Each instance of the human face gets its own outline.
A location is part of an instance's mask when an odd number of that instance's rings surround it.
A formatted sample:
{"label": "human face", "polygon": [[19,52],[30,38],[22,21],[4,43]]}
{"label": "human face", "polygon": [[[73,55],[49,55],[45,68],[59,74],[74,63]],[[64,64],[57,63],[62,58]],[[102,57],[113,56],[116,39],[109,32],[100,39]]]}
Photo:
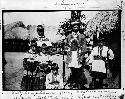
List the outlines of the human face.
{"label": "human face", "polygon": [[34,46],[31,47],[32,51],[36,51],[36,47]]}
{"label": "human face", "polygon": [[37,30],[39,36],[43,36],[44,34],[44,29],[40,27],[38,27]]}
{"label": "human face", "polygon": [[44,34],[44,32],[42,31],[38,31],[38,35],[41,36],[45,35]]}
{"label": "human face", "polygon": [[55,76],[58,72],[58,70],[56,69],[55,70],[54,68],[53,73]]}
{"label": "human face", "polygon": [[43,47],[42,52],[44,54],[46,54],[46,51]]}
{"label": "human face", "polygon": [[101,47],[103,46],[103,42],[101,41],[99,44],[100,48]]}
{"label": "human face", "polygon": [[79,25],[74,25],[73,28],[73,32],[78,32],[79,28]]}

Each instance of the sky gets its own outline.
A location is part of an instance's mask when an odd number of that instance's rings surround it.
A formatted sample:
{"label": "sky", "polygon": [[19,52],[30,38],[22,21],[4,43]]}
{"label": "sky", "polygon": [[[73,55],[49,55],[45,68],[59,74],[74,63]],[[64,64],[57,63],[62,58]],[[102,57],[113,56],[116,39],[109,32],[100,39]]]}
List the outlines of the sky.
{"label": "sky", "polygon": [[[59,26],[60,24],[60,22],[62,22],[66,20],[65,18],[69,19],[71,16],[71,12],[69,11],[56,11],[54,12],[10,12],[4,13],[4,24],[7,24],[18,21],[23,21],[23,22],[26,26],[29,25],[33,25],[44,24],[46,26]],[[96,15],[97,11],[82,11],[82,14],[85,14],[86,20],[82,20],[83,22],[87,22],[88,21]]]}
{"label": "sky", "polygon": [[[63,22],[67,20],[65,19],[70,19],[71,17],[71,11],[61,11],[49,12],[45,12],[45,9],[44,12],[11,12],[7,13],[9,12],[4,13],[4,23],[5,25],[8,24],[18,21],[23,21],[23,22],[25,26],[30,25],[40,25],[38,24],[43,25],[43,23],[45,27],[51,26],[49,27],[51,28],[46,28],[45,31],[45,35],[50,39],[55,42],[56,41],[60,39],[60,37],[56,35],[58,30],[58,28],[60,24],[60,22]],[[81,20],[81,21],[86,23],[88,21],[96,15],[97,11],[82,11],[82,14],[85,14],[86,19],[85,20]],[[56,29],[53,29],[54,28]]]}
{"label": "sky", "polygon": [[64,21],[66,17],[67,18],[70,18],[71,16],[71,15],[70,11],[63,11],[59,12],[59,11],[57,12],[18,12],[4,13],[4,24],[8,24],[13,22],[16,21],[23,21],[23,22],[26,26],[29,25],[35,25],[42,24],[52,26],[50,25],[57,26],[58,26],[60,22]]}

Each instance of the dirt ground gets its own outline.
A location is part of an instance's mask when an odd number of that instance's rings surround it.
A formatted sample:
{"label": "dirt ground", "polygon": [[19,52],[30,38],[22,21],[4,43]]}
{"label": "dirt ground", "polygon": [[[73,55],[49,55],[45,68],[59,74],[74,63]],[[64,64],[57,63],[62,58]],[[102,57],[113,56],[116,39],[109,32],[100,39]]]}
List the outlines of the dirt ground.
{"label": "dirt ground", "polygon": [[[4,82],[5,90],[21,90],[20,86],[23,75],[23,59],[24,53],[22,52],[7,52],[3,53],[5,54],[5,59],[7,63],[4,68],[4,69],[5,78],[4,76],[5,84]],[[58,63],[59,67],[59,73],[62,74],[63,72],[63,56],[61,55],[54,55],[52,56],[53,62],[54,62]],[[66,76],[67,78],[70,74],[70,70],[66,67],[65,66],[66,74],[65,72]]]}
{"label": "dirt ground", "polygon": [[[21,90],[20,85],[21,85],[21,81],[23,76],[23,57],[24,53],[22,52],[6,52],[4,53],[5,55],[5,59],[7,63],[4,68],[4,85],[3,83],[5,90]],[[58,63],[59,67],[59,73],[62,74],[63,74],[63,56],[61,55],[53,55],[52,58],[53,58],[53,62],[54,62]],[[118,76],[114,79],[106,79],[105,78],[104,83],[108,83],[109,86],[107,88],[119,88],[119,76]],[[67,80],[71,72],[69,68],[65,67],[65,74]],[[103,87],[105,88],[107,87]]]}

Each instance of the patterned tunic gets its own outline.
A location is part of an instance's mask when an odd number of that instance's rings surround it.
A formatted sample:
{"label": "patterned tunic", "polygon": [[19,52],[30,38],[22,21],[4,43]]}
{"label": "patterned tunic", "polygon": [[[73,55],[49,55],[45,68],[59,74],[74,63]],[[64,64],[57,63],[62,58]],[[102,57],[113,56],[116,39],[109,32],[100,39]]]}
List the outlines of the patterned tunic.
{"label": "patterned tunic", "polygon": [[79,33],[79,31],[77,34],[73,32],[71,33],[73,34],[69,34],[67,37],[66,42],[69,49],[66,62],[69,67],[80,68],[81,67],[80,62],[82,62],[83,56],[84,58],[84,54],[86,51],[86,43],[85,36],[84,35]]}
{"label": "patterned tunic", "polygon": [[[27,53],[24,54],[24,58],[23,63],[24,69],[23,74],[25,75],[29,74],[27,75],[32,75],[32,72],[34,72],[36,68],[36,66],[34,62],[39,55],[37,55],[39,54],[35,52],[30,49]],[[28,70],[28,71],[27,72],[27,70]]]}

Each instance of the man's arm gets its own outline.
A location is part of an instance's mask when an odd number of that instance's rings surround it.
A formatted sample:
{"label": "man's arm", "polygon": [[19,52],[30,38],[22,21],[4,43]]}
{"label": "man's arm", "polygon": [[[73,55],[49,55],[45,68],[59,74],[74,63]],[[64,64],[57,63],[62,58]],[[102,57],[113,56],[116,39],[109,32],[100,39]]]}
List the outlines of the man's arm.
{"label": "man's arm", "polygon": [[86,43],[86,39],[84,35],[82,34],[78,35],[80,36],[80,48],[82,53],[84,54],[86,52],[87,48]]}
{"label": "man's arm", "polygon": [[92,49],[94,50],[92,50],[90,55],[89,56],[86,60],[86,61],[88,64],[92,64],[92,62],[94,58],[93,55],[94,57],[94,52],[95,48]]}
{"label": "man's arm", "polygon": [[106,68],[109,69],[110,64],[111,66],[111,61],[114,57],[113,51],[110,49],[108,49],[107,54],[106,64]]}
{"label": "man's arm", "polygon": [[67,48],[69,52],[70,47],[70,43],[71,35],[69,34],[66,38],[65,42],[66,46],[66,50]]}
{"label": "man's arm", "polygon": [[112,74],[110,70],[111,61],[114,57],[114,54],[112,50],[110,49],[108,49],[108,54],[107,52],[108,56],[107,67],[106,65],[107,69],[107,78],[111,78],[112,76]]}
{"label": "man's arm", "polygon": [[109,48],[108,55],[108,57],[111,61],[114,57],[114,54],[112,50],[110,49]]}

